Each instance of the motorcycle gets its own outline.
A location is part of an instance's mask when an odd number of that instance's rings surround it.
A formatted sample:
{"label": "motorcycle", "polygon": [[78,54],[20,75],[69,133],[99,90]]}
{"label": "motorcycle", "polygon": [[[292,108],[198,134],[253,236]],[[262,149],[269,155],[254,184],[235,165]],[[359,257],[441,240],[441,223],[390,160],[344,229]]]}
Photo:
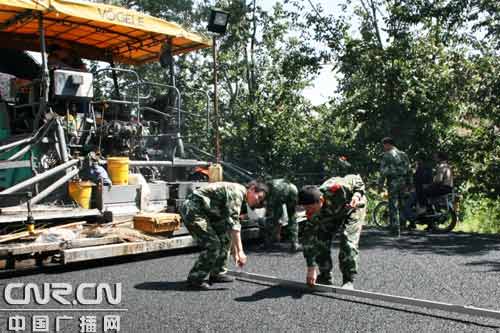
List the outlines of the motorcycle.
{"label": "motorcycle", "polygon": [[[437,232],[448,232],[454,229],[458,221],[458,202],[456,194],[452,193],[437,197],[428,199],[427,209],[425,213],[421,214],[416,214],[416,197],[413,192],[407,200],[405,209],[403,211],[403,217],[404,225],[401,225],[401,229],[415,229],[417,225],[427,225],[428,231]],[[386,228],[390,227],[389,203],[386,199],[377,204],[372,213],[372,220],[378,227]]]}

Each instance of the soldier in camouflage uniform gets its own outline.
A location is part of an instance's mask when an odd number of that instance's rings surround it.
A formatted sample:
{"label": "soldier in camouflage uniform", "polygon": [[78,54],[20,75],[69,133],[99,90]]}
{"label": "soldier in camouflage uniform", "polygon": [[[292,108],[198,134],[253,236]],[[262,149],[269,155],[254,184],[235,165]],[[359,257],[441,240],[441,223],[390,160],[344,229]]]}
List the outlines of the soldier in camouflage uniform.
{"label": "soldier in camouflage uniform", "polygon": [[[365,185],[359,175],[348,175],[344,177],[334,177],[329,179],[318,188],[314,186],[304,186],[299,193],[299,205],[303,206],[306,211],[307,220],[304,227],[303,238],[303,251],[307,266],[307,283],[312,286],[316,283],[332,285],[332,268],[331,247],[333,239],[336,233],[340,231],[339,264],[343,279],[342,287],[352,289],[354,278],[358,271],[359,253],[359,240],[366,213]],[[316,274],[319,268],[319,275]]]}
{"label": "soldier in camouflage uniform", "polygon": [[269,193],[266,199],[266,216],[264,220],[260,225],[262,238],[264,239],[264,245],[266,248],[270,248],[273,242],[280,239],[281,226],[280,221],[284,213],[283,205],[286,205],[286,213],[288,217],[288,224],[285,229],[286,235],[290,242],[290,250],[295,252],[301,249],[298,240],[298,225],[296,219],[296,210],[298,190],[295,185],[283,179],[275,179],[267,182]]}
{"label": "soldier in camouflage uniform", "polygon": [[379,190],[380,192],[387,180],[387,183],[391,232],[394,236],[399,236],[401,227],[405,222],[403,221],[404,198],[406,190],[411,184],[411,171],[410,164],[407,154],[394,147],[394,142],[392,138],[386,137],[382,141],[384,152],[380,167]]}
{"label": "soldier in camouflage uniform", "polygon": [[[248,188],[240,184],[225,182],[217,182],[196,190],[189,194],[181,207],[182,220],[192,236],[202,250],[188,276],[188,284],[192,289],[207,290],[211,288],[209,284],[220,282],[232,282],[234,279],[224,274],[229,260],[230,249],[237,265],[243,266],[246,262],[246,256],[243,250],[240,234],[241,226],[239,221],[242,204],[246,201],[251,208],[262,206],[267,192],[267,185],[256,182],[249,183]],[[206,280],[209,276],[208,284]]]}

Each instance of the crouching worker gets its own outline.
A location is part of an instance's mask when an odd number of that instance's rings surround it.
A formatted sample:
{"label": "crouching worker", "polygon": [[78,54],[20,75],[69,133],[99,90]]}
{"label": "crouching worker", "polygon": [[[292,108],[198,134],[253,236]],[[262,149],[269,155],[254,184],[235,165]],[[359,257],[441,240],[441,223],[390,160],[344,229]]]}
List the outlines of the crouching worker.
{"label": "crouching worker", "polygon": [[225,274],[229,258],[230,251],[237,265],[242,266],[246,263],[247,259],[243,249],[240,233],[241,227],[239,220],[241,207],[245,201],[252,209],[262,206],[268,190],[266,185],[252,180],[247,187],[236,183],[220,182],[210,184],[189,194],[181,208],[181,214],[183,222],[201,249],[199,257],[188,275],[188,286],[194,289],[203,290],[210,290],[210,284],[221,282],[233,282],[233,278]]}
{"label": "crouching worker", "polygon": [[[266,201],[266,215],[265,222],[260,226],[265,249],[271,249],[273,242],[281,240],[281,221],[284,215],[287,217],[287,225],[285,231],[289,239],[291,252],[296,252],[302,250],[298,241],[298,226],[296,218],[296,211],[298,190],[295,185],[283,179],[275,179],[267,182],[269,191]],[[284,208],[286,206],[286,212]]]}
{"label": "crouching worker", "polygon": [[329,179],[318,188],[314,186],[304,186],[299,193],[299,205],[303,206],[306,211],[307,219],[304,229],[303,242],[303,252],[307,266],[307,277],[306,282],[313,287],[316,283],[328,285],[332,285],[332,265],[331,251],[332,241],[336,233],[340,232],[339,264],[343,279],[342,284],[343,288],[353,289],[353,281],[358,271],[359,251],[359,240],[366,213],[366,206],[365,187],[360,175],[348,175],[344,177],[334,177]]}

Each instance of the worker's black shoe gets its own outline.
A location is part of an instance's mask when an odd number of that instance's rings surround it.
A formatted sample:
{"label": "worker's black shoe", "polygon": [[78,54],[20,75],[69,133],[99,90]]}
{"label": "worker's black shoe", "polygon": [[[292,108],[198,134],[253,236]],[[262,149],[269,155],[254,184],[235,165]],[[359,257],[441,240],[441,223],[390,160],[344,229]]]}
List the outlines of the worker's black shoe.
{"label": "worker's black shoe", "polygon": [[187,280],[187,287],[192,290],[210,290],[211,288],[210,284],[205,281],[195,281]]}
{"label": "worker's black shoe", "polygon": [[319,274],[316,280],[317,285],[318,284],[327,285],[333,285],[333,281],[331,276]]}
{"label": "worker's black shoe", "polygon": [[209,279],[209,283],[211,284],[216,283],[229,283],[234,282],[235,278],[226,274],[217,274],[215,275],[210,275]]}

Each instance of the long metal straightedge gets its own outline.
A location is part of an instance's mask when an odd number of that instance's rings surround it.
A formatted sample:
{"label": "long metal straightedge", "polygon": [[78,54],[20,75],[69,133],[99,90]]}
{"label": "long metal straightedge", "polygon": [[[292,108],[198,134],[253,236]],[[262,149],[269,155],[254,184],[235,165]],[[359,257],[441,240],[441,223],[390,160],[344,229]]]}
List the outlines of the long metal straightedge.
{"label": "long metal straightedge", "polygon": [[282,279],[276,277],[257,274],[244,272],[228,271],[229,274],[238,278],[266,282],[281,285],[285,287],[310,291],[331,292],[341,295],[352,296],[356,297],[406,305],[430,309],[435,309],[444,311],[464,314],[473,316],[490,317],[488,318],[500,319],[500,311],[469,306],[458,305],[452,304],[412,298],[359,290],[355,290],[345,289],[338,287],[323,285],[317,285],[313,288],[309,287],[306,283]]}

